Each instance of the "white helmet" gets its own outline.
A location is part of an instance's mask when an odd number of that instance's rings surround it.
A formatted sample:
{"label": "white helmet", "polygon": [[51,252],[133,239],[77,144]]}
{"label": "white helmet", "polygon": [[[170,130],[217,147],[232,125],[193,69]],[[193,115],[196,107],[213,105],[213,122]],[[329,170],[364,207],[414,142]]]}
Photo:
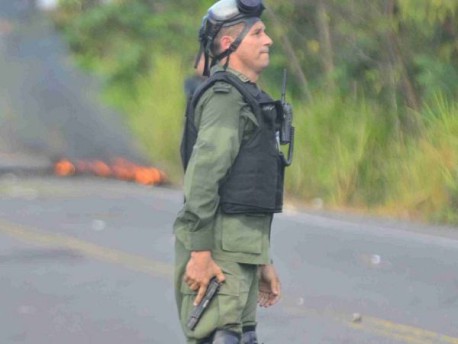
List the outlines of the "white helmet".
{"label": "white helmet", "polygon": [[236,39],[227,50],[212,58],[212,66],[222,59],[229,56],[234,51],[235,51],[254,23],[260,20],[260,16],[265,8],[263,4],[262,0],[220,0],[210,7],[207,13],[203,18],[199,34],[200,50],[196,60],[196,66],[202,54],[204,54],[205,60],[205,64],[203,74],[209,76],[209,61],[211,53],[211,47],[216,36],[222,27],[228,27],[240,23],[244,23],[245,27]]}

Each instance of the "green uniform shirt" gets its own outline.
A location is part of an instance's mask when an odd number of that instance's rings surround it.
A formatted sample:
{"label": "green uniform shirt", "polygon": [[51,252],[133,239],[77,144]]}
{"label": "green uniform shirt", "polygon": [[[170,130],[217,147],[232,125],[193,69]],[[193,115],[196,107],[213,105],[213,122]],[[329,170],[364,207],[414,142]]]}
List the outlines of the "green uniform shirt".
{"label": "green uniform shirt", "polygon": [[[211,250],[214,258],[242,263],[255,264],[268,264],[270,260],[270,231],[272,219],[272,214],[244,214],[230,215],[222,213],[219,207],[219,197],[218,192],[220,183],[229,171],[239,151],[241,144],[250,137],[257,126],[257,120],[249,105],[244,101],[242,95],[232,86],[223,82],[217,82],[201,96],[195,111],[195,125],[198,130],[198,137],[188,164],[184,179],[184,193],[186,201],[174,224],[175,237],[182,242],[186,249],[192,251]],[[249,80],[238,72],[228,69],[244,82]],[[221,66],[215,66],[212,72],[221,70]]]}

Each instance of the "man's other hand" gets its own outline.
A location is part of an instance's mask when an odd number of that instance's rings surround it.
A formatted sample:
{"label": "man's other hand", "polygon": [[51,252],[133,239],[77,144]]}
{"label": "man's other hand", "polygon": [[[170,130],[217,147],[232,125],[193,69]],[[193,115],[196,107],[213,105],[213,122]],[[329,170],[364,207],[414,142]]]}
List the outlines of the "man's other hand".
{"label": "man's other hand", "polygon": [[270,265],[261,265],[259,268],[259,289],[258,302],[261,307],[269,307],[275,304],[279,301],[281,294],[281,286],[279,278],[277,273],[273,265],[269,264]]}

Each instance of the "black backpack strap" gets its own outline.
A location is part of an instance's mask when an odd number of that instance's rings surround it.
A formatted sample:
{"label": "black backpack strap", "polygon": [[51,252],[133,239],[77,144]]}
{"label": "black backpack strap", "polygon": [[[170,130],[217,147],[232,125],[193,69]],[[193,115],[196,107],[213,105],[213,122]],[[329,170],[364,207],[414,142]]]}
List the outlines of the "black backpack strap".
{"label": "black backpack strap", "polygon": [[215,73],[210,77],[201,85],[197,88],[193,96],[191,101],[192,105],[192,109],[194,110],[201,96],[212,86],[217,82],[222,81],[234,86],[244,99],[256,113],[260,110],[259,104],[257,100],[247,89],[243,82],[235,75],[229,72],[222,71]]}

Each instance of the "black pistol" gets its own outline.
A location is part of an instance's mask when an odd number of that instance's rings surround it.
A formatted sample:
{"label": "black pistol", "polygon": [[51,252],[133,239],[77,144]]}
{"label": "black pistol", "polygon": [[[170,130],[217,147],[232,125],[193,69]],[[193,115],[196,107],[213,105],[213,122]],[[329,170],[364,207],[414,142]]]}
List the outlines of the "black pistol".
{"label": "black pistol", "polygon": [[190,330],[194,330],[203,314],[213,298],[217,293],[221,285],[218,281],[216,277],[213,277],[210,281],[205,294],[203,298],[199,304],[195,306],[188,320],[187,326]]}

